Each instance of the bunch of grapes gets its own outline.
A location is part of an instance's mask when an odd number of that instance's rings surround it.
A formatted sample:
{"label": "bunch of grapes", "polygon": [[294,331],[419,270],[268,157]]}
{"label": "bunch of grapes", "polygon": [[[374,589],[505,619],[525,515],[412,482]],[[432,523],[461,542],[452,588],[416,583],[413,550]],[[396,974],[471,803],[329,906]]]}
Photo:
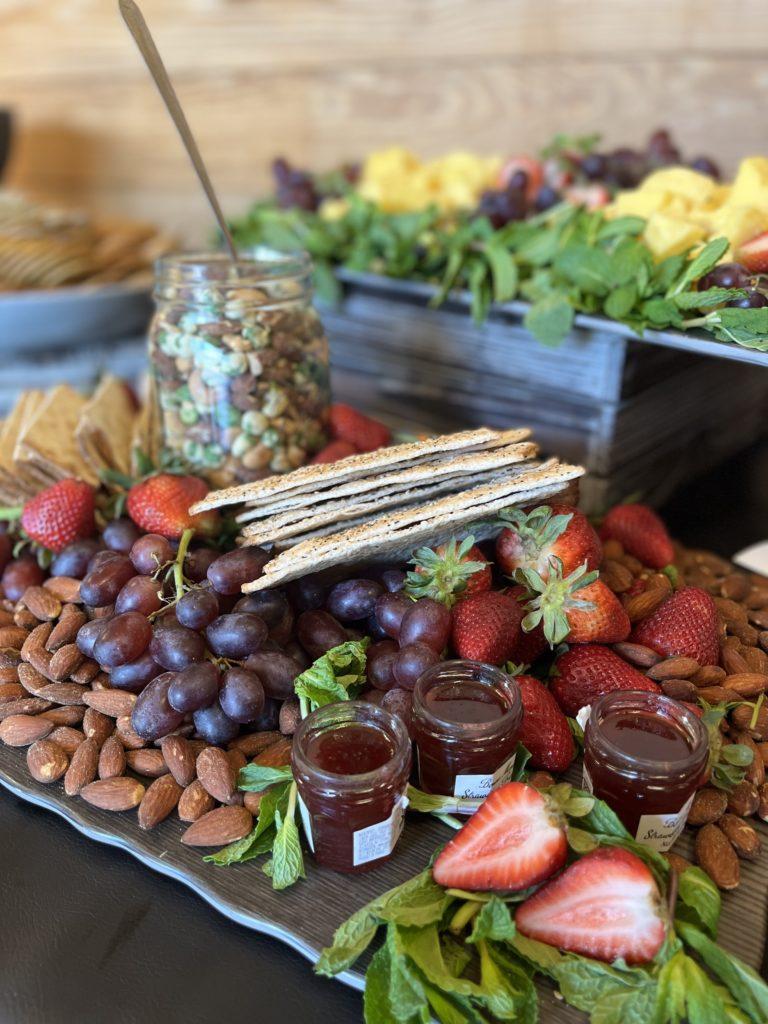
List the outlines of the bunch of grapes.
{"label": "bunch of grapes", "polygon": [[317,210],[321,200],[317,190],[313,176],[292,166],[284,157],[278,157],[273,161],[272,170],[275,183],[275,195],[279,206],[284,209],[298,208],[309,212]]}

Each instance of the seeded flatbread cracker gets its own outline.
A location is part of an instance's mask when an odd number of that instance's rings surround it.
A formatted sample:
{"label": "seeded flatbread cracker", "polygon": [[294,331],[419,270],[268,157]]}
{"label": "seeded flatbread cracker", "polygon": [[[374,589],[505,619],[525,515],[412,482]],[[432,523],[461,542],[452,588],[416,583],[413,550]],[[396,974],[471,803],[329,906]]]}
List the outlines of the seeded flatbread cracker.
{"label": "seeded flatbread cracker", "polygon": [[7,504],[12,505],[20,504],[39,490],[37,482],[14,463],[13,454],[18,437],[32,417],[43,400],[43,392],[35,390],[28,390],[21,393],[6,419],[0,432],[0,484],[3,494],[2,500]]}
{"label": "seeded flatbread cracker", "polygon": [[50,476],[53,480],[74,476],[94,485],[98,483],[98,477],[80,454],[75,437],[75,430],[86,401],[84,397],[67,385],[58,385],[48,392],[30,422],[19,436],[14,451],[14,462],[23,464],[27,469],[41,477]]}
{"label": "seeded flatbread cracker", "polygon": [[378,516],[364,524],[317,539],[304,541],[279,554],[267,563],[262,576],[244,585],[242,589],[246,593],[255,591],[342,563],[369,560],[412,550],[419,544],[439,534],[463,532],[473,523],[483,522],[502,509],[551,498],[562,492],[570,482],[583,475],[585,469],[551,460],[526,476],[523,481],[512,478],[474,488],[400,511]]}
{"label": "seeded flatbread cracker", "polygon": [[91,397],[84,405],[77,424],[75,434],[81,455],[97,475],[105,469],[114,469],[126,474],[131,473],[131,447],[136,413],[133,402],[124,383],[114,376],[107,373],[102,379]]}
{"label": "seeded flatbread cracker", "polygon": [[305,466],[288,474],[274,476],[255,482],[212,492],[190,509],[193,514],[206,510],[246,502],[254,506],[270,504],[276,496],[316,490],[331,483],[354,479],[390,467],[406,463],[415,464],[450,452],[479,450],[507,445],[524,440],[530,436],[530,430],[523,428],[513,431],[499,432],[485,427],[415,442],[411,442],[377,450],[373,452],[350,456],[331,464]]}

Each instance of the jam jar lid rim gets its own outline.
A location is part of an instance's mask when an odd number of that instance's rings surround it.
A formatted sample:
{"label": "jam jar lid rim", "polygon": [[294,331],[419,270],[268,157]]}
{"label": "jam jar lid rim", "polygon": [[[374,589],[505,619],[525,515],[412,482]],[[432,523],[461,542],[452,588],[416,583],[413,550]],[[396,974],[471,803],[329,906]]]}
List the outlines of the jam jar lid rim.
{"label": "jam jar lid rim", "polygon": [[[444,731],[470,733],[476,738],[481,739],[488,735],[492,736],[509,715],[522,716],[523,711],[522,698],[519,686],[514,677],[497,666],[472,659],[459,659],[446,660],[427,669],[417,681],[413,692],[414,710],[416,710],[418,693],[418,715],[426,720],[431,725],[436,724]],[[511,687],[513,703],[502,717],[489,722],[469,723],[460,723],[437,716],[430,710],[422,696],[420,685],[424,678],[432,674],[437,675],[441,672],[457,665],[463,665],[498,674],[506,684],[515,684]]]}
{"label": "jam jar lid rim", "polygon": [[[366,783],[374,783],[380,779],[381,772],[394,762],[400,754],[405,754],[406,758],[411,754],[411,740],[402,719],[387,710],[367,701],[357,700],[349,700],[323,705],[301,720],[294,735],[292,754],[292,760],[301,762],[299,767],[311,771],[314,776],[325,782],[345,782],[348,787],[363,788]],[[329,713],[330,709],[345,710],[362,708],[372,715],[374,721],[378,716],[393,724],[393,731],[397,736],[398,745],[389,760],[379,767],[368,772],[351,774],[333,772],[320,768],[308,759],[301,749],[299,741],[308,732],[313,716],[323,713]],[[348,724],[354,724],[353,719]]]}
{"label": "jam jar lid rim", "polygon": [[[311,273],[313,266],[312,258],[305,249],[280,250],[267,246],[259,246],[251,250],[241,251],[238,260],[234,261],[223,251],[184,250],[163,255],[156,260],[154,266],[156,276],[159,280],[173,270],[190,273],[204,271],[206,267],[229,263],[252,275],[255,283],[260,279],[278,280],[297,277]],[[220,284],[226,287],[248,286],[248,278],[203,282],[196,278],[186,283],[193,284]]]}
{"label": "jam jar lid rim", "polygon": [[635,690],[616,690],[607,692],[597,699],[591,707],[588,726],[598,727],[597,714],[602,704],[610,704],[612,699],[632,697],[659,701],[663,707],[667,707],[686,717],[686,724],[691,723],[692,731],[699,732],[699,743],[691,749],[685,758],[677,760],[664,760],[656,758],[650,758],[629,754],[609,739],[601,735],[599,742],[623,761],[639,767],[656,769],[667,768],[679,770],[684,766],[695,763],[703,755],[708,757],[709,743],[706,728],[698,717],[682,703],[663,694],[640,689]]}

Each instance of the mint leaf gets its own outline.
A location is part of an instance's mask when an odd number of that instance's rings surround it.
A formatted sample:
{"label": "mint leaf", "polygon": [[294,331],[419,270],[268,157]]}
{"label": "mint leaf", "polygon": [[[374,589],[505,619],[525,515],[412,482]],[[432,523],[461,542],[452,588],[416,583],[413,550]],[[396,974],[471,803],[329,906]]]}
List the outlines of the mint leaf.
{"label": "mint leaf", "polygon": [[485,256],[490,265],[493,285],[493,298],[495,302],[505,302],[511,300],[516,294],[518,282],[517,266],[509,250],[499,241],[490,241],[485,247]]}
{"label": "mint leaf", "polygon": [[680,326],[682,322],[682,316],[672,300],[659,298],[652,298],[643,303],[640,310],[641,316],[647,320],[653,327],[658,328],[672,326]]}
{"label": "mint leaf", "polygon": [[221,866],[229,866],[235,863],[241,863],[270,852],[274,839],[274,831],[263,831],[259,835],[256,827],[246,837],[227,846],[213,854],[205,856],[202,860]]}
{"label": "mint leaf", "polygon": [[729,1024],[724,1001],[718,997],[717,989],[694,960],[679,951],[662,967],[658,977],[657,1000],[652,1024]]}
{"label": "mint leaf", "polygon": [[603,223],[598,232],[597,237],[600,242],[615,237],[624,235],[635,236],[639,235],[644,231],[646,223],[644,218],[632,216],[625,216],[612,219]]}
{"label": "mint leaf", "polygon": [[716,937],[721,905],[721,899],[719,891],[707,874],[697,867],[691,867],[680,874],[678,885],[678,904],[683,903],[682,907],[678,906],[677,913],[683,919],[703,928],[712,938]]}
{"label": "mint leaf", "polygon": [[402,931],[395,925],[391,924],[388,926],[386,943],[390,958],[389,998],[393,1014],[401,1024],[408,1024],[415,1017],[428,1021],[428,1005],[424,988],[419,977],[405,952],[402,940]]}
{"label": "mint leaf", "polygon": [[323,949],[314,967],[315,972],[321,975],[331,977],[350,967],[362,954],[374,939],[380,923],[379,919],[367,906],[360,909],[338,927],[334,935],[332,946]]}
{"label": "mint leaf", "polygon": [[528,938],[517,932],[511,941],[511,945],[520,956],[537,970],[551,978],[555,978],[555,972],[564,957],[557,949],[544,943]]}
{"label": "mint leaf", "polygon": [[557,347],[564,341],[571,329],[574,317],[574,309],[563,295],[557,293],[553,293],[533,303],[525,315],[524,320],[524,325],[540,343],[552,347]]}
{"label": "mint leaf", "polygon": [[296,784],[292,782],[289,793],[288,805],[283,816],[278,808],[275,812],[275,821],[276,833],[272,849],[272,858],[264,867],[264,872],[270,876],[274,890],[282,890],[294,884],[300,878],[305,877],[302,849],[298,829],[295,822],[295,811],[297,792]]}
{"label": "mint leaf", "polygon": [[393,1011],[390,1001],[390,956],[388,947],[384,944],[374,955],[367,969],[365,977],[366,981],[364,995],[364,1016],[365,1024],[398,1024],[398,1020]]}
{"label": "mint leaf", "polygon": [[656,982],[648,971],[638,968],[630,968],[620,960],[611,965],[585,957],[569,954],[564,957],[555,970],[555,978],[564,998],[570,1005],[590,1013],[592,1022],[603,1024],[651,1024],[656,1000]]}
{"label": "mint leaf", "polygon": [[[621,840],[632,839],[629,833],[613,810],[603,801],[597,799],[588,813],[580,818],[579,827],[596,834],[615,837]],[[590,797],[590,794],[582,790],[575,790],[573,795]]]}
{"label": "mint leaf", "polygon": [[732,300],[745,294],[744,290],[713,287],[702,291],[685,291],[674,296],[675,305],[682,310],[696,310],[710,308]]}
{"label": "mint leaf", "polygon": [[746,1012],[755,1024],[763,1024],[768,1018],[768,985],[746,964],[717,945],[692,925],[679,923],[678,930],[684,942],[695,950],[707,966],[726,986],[740,1008]]}
{"label": "mint leaf", "polygon": [[680,279],[671,291],[671,295],[675,295],[687,289],[689,285],[698,280],[714,268],[730,246],[729,239],[721,237],[713,240],[706,245],[693,260],[688,263]]}
{"label": "mint leaf", "polygon": [[610,256],[601,249],[586,244],[572,243],[564,249],[555,260],[555,269],[581,290],[590,294],[601,296],[607,294],[612,282],[612,269]]}
{"label": "mint leaf", "polygon": [[238,772],[238,790],[261,793],[273,784],[292,780],[292,773],[291,768],[287,766],[278,768],[253,764],[247,764]]}
{"label": "mint leaf", "polygon": [[615,320],[623,320],[635,306],[638,297],[637,293],[637,289],[634,283],[627,283],[613,289],[608,296],[604,304],[604,311],[606,315]]}
{"label": "mint leaf", "polygon": [[296,678],[294,688],[297,696],[310,702],[314,707],[349,699],[355,690],[365,682],[366,652],[369,641],[367,637],[360,640],[348,641],[330,650]]}
{"label": "mint leaf", "polygon": [[468,1000],[454,996],[449,996],[422,979],[422,983],[430,1008],[442,1024],[487,1024],[487,1019],[475,1011]]}
{"label": "mint leaf", "polygon": [[520,1008],[527,998],[527,991],[515,987],[511,974],[502,970],[493,957],[487,944],[483,940],[480,944],[480,981],[481,995],[483,1003],[493,1015],[501,1020],[518,1021]]}
{"label": "mint leaf", "polygon": [[494,895],[488,902],[484,903],[480,911],[475,918],[472,931],[467,941],[474,944],[484,940],[490,940],[500,942],[510,941],[516,933],[515,925],[507,905]]}

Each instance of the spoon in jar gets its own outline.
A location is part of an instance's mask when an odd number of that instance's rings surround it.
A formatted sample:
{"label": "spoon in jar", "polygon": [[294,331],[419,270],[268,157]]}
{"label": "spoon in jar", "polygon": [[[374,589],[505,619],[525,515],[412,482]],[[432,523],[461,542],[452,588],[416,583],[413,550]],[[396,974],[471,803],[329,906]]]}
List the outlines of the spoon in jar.
{"label": "spoon in jar", "polygon": [[238,255],[233,239],[202,158],[178,98],[145,20],[135,0],[119,0],[119,10],[143,58],[178,132],[214,214],[232,259],[237,261]]}

